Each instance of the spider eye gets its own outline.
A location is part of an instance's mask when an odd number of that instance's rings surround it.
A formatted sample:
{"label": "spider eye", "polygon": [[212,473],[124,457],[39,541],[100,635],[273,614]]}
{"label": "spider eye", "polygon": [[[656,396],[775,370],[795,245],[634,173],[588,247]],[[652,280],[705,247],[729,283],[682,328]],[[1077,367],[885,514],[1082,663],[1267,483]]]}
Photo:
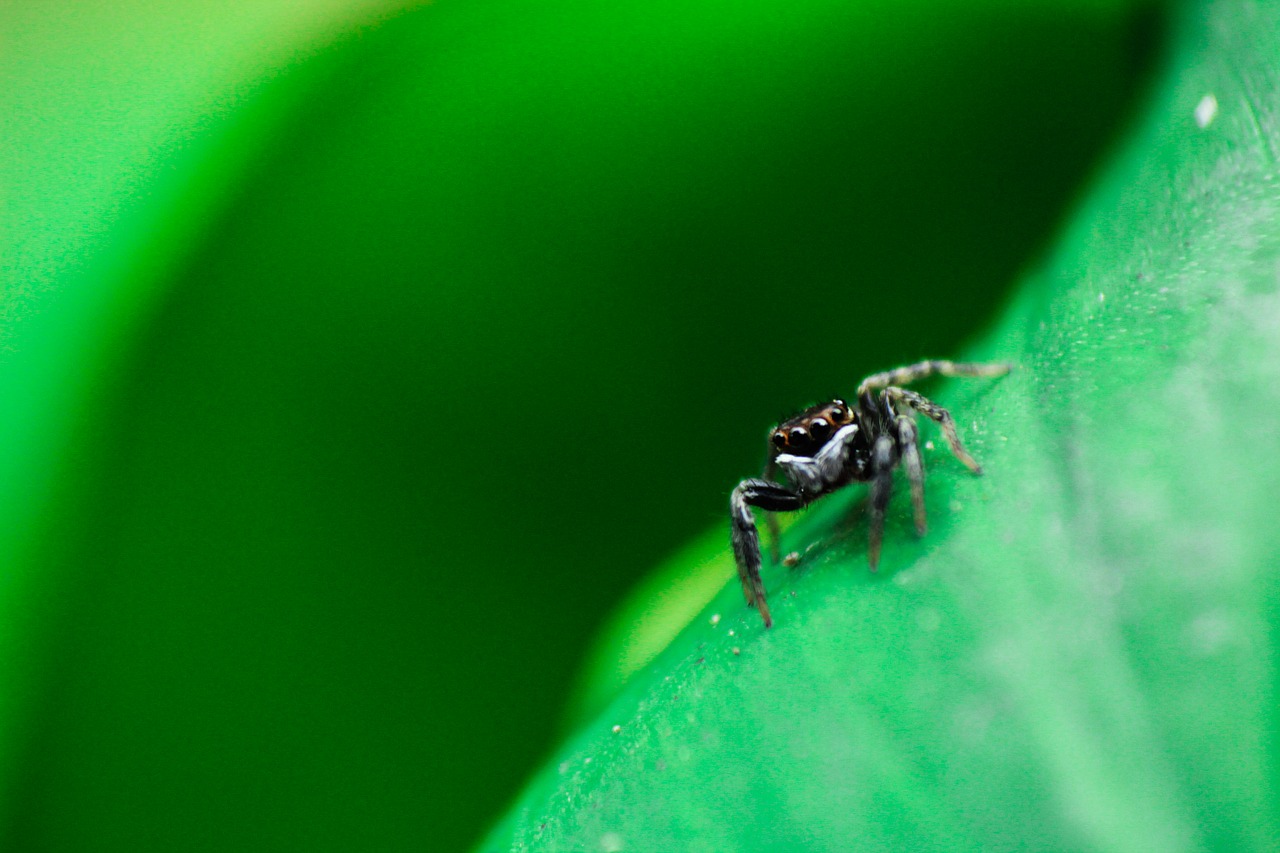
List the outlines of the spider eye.
{"label": "spider eye", "polygon": [[808,439],[808,434],[804,428],[796,427],[791,430],[789,436],[791,446],[802,446]]}
{"label": "spider eye", "polygon": [[831,425],[825,419],[817,418],[810,422],[809,429],[814,439],[818,441],[823,441],[831,434]]}
{"label": "spider eye", "polygon": [[837,406],[830,409],[830,416],[834,422],[838,422],[843,420],[845,416],[845,410],[841,407]]}
{"label": "spider eye", "polygon": [[780,449],[784,448],[788,442],[785,434],[779,431],[772,434],[772,442],[774,446]]}

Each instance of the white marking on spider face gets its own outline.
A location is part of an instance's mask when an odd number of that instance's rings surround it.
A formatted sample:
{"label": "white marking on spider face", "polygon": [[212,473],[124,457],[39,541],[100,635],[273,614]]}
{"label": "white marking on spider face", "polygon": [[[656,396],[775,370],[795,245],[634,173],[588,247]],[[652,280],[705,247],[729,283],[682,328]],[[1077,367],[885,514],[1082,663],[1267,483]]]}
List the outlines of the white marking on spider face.
{"label": "white marking on spider face", "polygon": [[846,454],[846,446],[851,441],[858,431],[857,425],[851,424],[843,427],[823,446],[816,456],[817,460],[829,474],[837,473],[831,466],[836,462],[844,458]]}
{"label": "white marking on spider face", "polygon": [[1197,126],[1201,129],[1207,128],[1214,120],[1218,112],[1218,103],[1216,97],[1211,93],[1203,96],[1197,104],[1194,111],[1194,115]]}
{"label": "white marking on spider face", "polygon": [[859,430],[857,424],[849,424],[840,428],[824,446],[820,452],[821,453],[844,442]]}
{"label": "white marking on spider face", "polygon": [[818,492],[825,490],[830,484],[838,480],[848,453],[847,446],[858,431],[857,424],[849,424],[839,429],[813,457],[803,457],[790,454],[780,454],[774,461],[785,470],[795,485],[806,490]]}

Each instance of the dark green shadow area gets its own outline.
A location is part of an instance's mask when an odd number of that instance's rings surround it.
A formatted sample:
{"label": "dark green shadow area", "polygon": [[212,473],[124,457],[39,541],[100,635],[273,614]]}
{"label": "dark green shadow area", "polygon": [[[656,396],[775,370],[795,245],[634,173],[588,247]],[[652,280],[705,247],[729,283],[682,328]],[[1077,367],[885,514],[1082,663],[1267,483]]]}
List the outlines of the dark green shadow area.
{"label": "dark green shadow area", "polygon": [[[849,387],[862,373],[926,354],[953,354],[997,307],[1122,119],[1137,82],[1132,22],[1121,12],[933,6],[794,5],[441,2],[344,44],[327,87],[271,141],[224,213],[169,282],[164,299],[86,425],[41,567],[68,580],[18,782],[10,847],[23,850],[462,849],[498,811],[551,744],[575,668],[610,607],[656,561],[722,517],[730,485],[759,466],[763,432],[783,410]],[[852,570],[826,573],[855,593],[871,584]],[[947,473],[932,494],[947,505]],[[949,537],[945,512],[934,536]]]}

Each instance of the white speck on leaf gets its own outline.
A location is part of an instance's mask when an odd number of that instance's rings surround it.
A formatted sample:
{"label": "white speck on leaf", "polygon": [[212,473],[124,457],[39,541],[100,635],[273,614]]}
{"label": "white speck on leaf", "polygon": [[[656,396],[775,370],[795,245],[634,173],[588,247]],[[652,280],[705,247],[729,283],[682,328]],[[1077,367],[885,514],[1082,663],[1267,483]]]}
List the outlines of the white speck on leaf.
{"label": "white speck on leaf", "polygon": [[1214,120],[1218,112],[1218,103],[1216,97],[1211,93],[1203,96],[1197,104],[1194,111],[1194,115],[1197,126],[1201,129],[1207,128]]}

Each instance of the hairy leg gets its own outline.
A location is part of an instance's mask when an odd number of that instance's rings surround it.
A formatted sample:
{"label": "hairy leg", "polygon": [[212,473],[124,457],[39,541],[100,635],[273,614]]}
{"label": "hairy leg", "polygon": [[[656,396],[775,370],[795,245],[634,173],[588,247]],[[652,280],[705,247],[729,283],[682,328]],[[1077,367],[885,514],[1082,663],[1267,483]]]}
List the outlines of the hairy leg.
{"label": "hairy leg", "polygon": [[947,410],[917,393],[897,387],[889,387],[883,392],[890,398],[926,416],[938,423],[952,453],[975,474],[981,475],[981,467],[965,449],[959,437],[954,420]]}
{"label": "hairy leg", "polygon": [[751,506],[772,512],[798,510],[806,504],[801,495],[778,484],[758,479],[747,479],[738,484],[731,496],[731,539],[740,580],[748,605],[758,607],[767,629],[772,621],[760,572],[762,562],[758,532]]}
{"label": "hairy leg", "polygon": [[871,465],[873,474],[870,490],[870,541],[868,555],[871,571],[877,570],[883,535],[885,512],[892,491],[894,459],[893,453],[894,447],[893,439],[887,435],[881,435],[873,444]]}
{"label": "hairy leg", "polygon": [[[770,551],[773,564],[777,564],[781,561],[780,542],[781,531],[779,522],[775,513],[771,511],[765,511],[765,522],[769,533]],[[770,456],[763,473],[761,479],[772,482],[776,477],[776,456],[771,452]]]}
{"label": "hairy leg", "polygon": [[910,485],[915,527],[918,535],[925,535],[927,527],[924,494],[924,471],[919,451],[918,432],[912,414],[902,414],[897,417],[896,425],[902,463],[907,475]]}
{"label": "hairy leg", "polygon": [[1011,369],[1013,365],[1005,363],[978,363],[954,362],[943,360],[927,360],[879,373],[873,374],[863,379],[858,388],[859,396],[867,391],[908,384],[935,375],[950,377],[996,377],[1006,375]]}

